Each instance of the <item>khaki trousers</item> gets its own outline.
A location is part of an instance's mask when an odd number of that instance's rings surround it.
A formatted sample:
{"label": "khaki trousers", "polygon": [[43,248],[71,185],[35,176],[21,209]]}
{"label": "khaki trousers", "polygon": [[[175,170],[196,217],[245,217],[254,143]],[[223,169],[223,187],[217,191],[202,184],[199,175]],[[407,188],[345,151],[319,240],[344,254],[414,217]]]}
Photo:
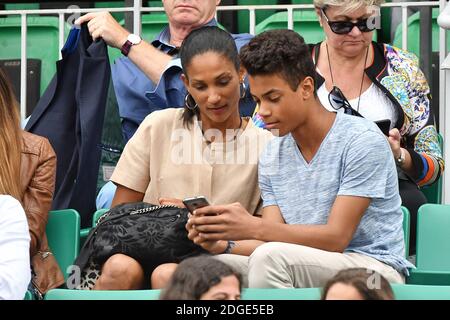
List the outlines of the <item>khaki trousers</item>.
{"label": "khaki trousers", "polygon": [[225,254],[217,255],[216,258],[230,265],[243,276],[243,287],[258,288],[294,288],[321,287],[340,270],[351,268],[364,268],[376,271],[382,275],[391,283],[404,283],[404,277],[393,268],[375,259],[359,253],[339,253],[331,252],[294,244],[275,242],[270,242],[262,245],[255,249],[250,257],[231,254]]}

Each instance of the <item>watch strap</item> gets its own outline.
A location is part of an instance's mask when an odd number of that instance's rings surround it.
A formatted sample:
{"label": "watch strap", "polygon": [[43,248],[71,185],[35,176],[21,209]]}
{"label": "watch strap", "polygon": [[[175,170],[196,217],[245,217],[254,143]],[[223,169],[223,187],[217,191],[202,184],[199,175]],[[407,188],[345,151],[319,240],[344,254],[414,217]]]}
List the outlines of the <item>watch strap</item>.
{"label": "watch strap", "polygon": [[127,40],[123,45],[121,49],[121,53],[125,56],[128,56],[130,50],[132,45],[134,45],[130,42],[132,41]]}
{"label": "watch strap", "polygon": [[223,253],[223,254],[227,254],[231,253],[232,250],[236,245],[237,244],[233,241],[229,240],[228,242],[227,240],[227,246],[224,252]]}

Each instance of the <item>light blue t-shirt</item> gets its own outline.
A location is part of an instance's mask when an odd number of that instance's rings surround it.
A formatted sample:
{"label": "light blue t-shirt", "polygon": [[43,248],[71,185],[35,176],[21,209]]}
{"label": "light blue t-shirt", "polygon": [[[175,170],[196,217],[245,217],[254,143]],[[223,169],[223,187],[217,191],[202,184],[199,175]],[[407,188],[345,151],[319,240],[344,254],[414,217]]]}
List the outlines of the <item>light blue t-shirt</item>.
{"label": "light blue t-shirt", "polygon": [[321,225],[326,224],[333,204],[339,195],[367,197],[372,199],[349,245],[345,251],[361,253],[370,256],[391,266],[403,274],[408,274],[407,268],[415,267],[404,258],[404,242],[402,224],[403,218],[399,193],[396,167],[388,141],[375,124],[365,119],[338,113],[333,125],[310,163],[306,162],[291,134],[273,139],[267,146],[260,159],[259,168],[259,180],[264,206],[278,205],[286,224],[312,224]]}

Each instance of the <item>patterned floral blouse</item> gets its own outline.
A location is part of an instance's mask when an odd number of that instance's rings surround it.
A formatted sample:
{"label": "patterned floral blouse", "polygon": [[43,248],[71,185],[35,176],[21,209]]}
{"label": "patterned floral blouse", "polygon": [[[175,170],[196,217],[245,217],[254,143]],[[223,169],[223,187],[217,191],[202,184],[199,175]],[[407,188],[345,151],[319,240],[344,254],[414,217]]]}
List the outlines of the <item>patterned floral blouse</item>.
{"label": "patterned floral blouse", "polygon": [[[444,162],[438,134],[435,125],[434,116],[432,111],[430,89],[426,79],[419,66],[419,59],[413,54],[387,44],[383,44],[372,42],[372,48],[374,55],[373,63],[365,71],[367,75],[386,95],[396,106],[398,117],[395,127],[399,129],[402,137],[401,146],[409,152],[417,173],[412,177],[419,186],[430,185],[439,178],[444,169]],[[315,61],[319,58],[320,43],[309,46]],[[259,127],[264,127],[264,123],[258,114],[256,109],[253,120]],[[317,89],[324,83],[324,78],[316,74]]]}

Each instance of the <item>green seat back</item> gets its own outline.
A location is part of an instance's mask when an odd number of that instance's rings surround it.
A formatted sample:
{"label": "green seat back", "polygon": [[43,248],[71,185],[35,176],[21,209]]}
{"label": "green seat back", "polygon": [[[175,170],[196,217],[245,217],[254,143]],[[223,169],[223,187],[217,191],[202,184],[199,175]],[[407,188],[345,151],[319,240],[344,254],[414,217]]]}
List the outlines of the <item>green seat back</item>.
{"label": "green seat back", "polygon": [[448,272],[448,276],[450,277],[450,205],[426,204],[419,208],[418,212],[417,233],[416,265],[418,269],[423,270],[442,271]]}
{"label": "green seat back", "polygon": [[94,213],[92,223],[92,227],[95,227],[97,224],[98,219],[105,213],[110,209],[100,209],[98,210]]}
{"label": "green seat back", "polygon": [[26,290],[28,291],[26,292],[23,300],[34,300],[34,298],[33,294],[30,290]]}
{"label": "green seat back", "polygon": [[40,8],[40,4],[38,3],[5,3],[5,10],[35,10]]}
{"label": "green seat back", "polygon": [[52,289],[54,290],[49,290],[45,296],[44,300],[159,300],[160,290],[104,290],[79,290],[57,289]]}
{"label": "green seat back", "polygon": [[[248,33],[250,29],[249,24],[249,11],[245,10],[237,10],[238,24],[238,29],[239,33]],[[238,0],[236,5],[275,5],[279,2],[276,0]],[[260,9],[255,11],[256,25],[262,21],[270,16],[275,13],[275,10],[264,10]]]}
{"label": "green seat back", "polygon": [[79,249],[80,231],[80,217],[77,211],[72,209],[66,209],[64,210],[58,210],[50,211],[46,229],[49,245],[60,267],[64,274],[65,278],[67,278],[67,268],[72,265],[78,254]]}
{"label": "green seat back", "polygon": [[[293,12],[294,30],[301,35],[304,39],[306,43],[316,43],[321,41],[325,39],[325,35],[319,23],[318,18],[314,10],[297,10]],[[285,11],[274,14],[263,21],[256,26],[256,34],[258,34],[268,30],[279,29],[285,29],[289,26],[287,25],[288,17],[288,13]]]}
{"label": "green seat back", "polygon": [[[27,59],[40,59],[42,64],[41,74],[40,95],[44,92],[56,71],[56,63],[59,59],[59,22],[57,17],[35,16],[29,16],[27,19]],[[16,15],[4,18],[0,18],[0,59],[20,59],[21,55],[21,17]],[[65,35],[67,36],[70,28],[66,25]]]}
{"label": "green seat back", "polygon": [[450,300],[450,286],[444,286],[422,285],[416,285],[396,284],[392,283],[391,286],[393,290],[396,300]]}
{"label": "green seat back", "polygon": [[402,206],[403,218],[403,227],[405,246],[405,256],[408,257],[409,249],[410,229],[410,213],[408,209],[406,207]]}
{"label": "green seat back", "polygon": [[[87,227],[80,230],[80,247],[82,247],[87,238],[88,235],[91,230],[91,227]],[[101,216],[102,215],[110,209],[99,209],[94,213],[92,221],[92,228],[96,226],[98,220]]]}
{"label": "green seat back", "polygon": [[[419,57],[420,55],[420,12],[416,12],[408,18],[408,45],[407,50],[413,53]],[[432,33],[431,37],[432,41],[432,52],[439,52],[439,27],[437,23],[437,18],[439,15],[439,8],[432,8]],[[394,40],[393,41],[393,45],[399,48],[402,48],[402,24],[399,24],[395,32]],[[447,32],[447,39],[448,49],[450,49],[450,32]]]}
{"label": "green seat back", "polygon": [[[306,288],[272,289],[255,289],[243,289],[242,296],[244,300],[318,300],[321,298],[321,288]],[[396,300],[450,300],[450,286],[415,285],[409,285],[392,283],[391,286]]]}
{"label": "green seat back", "polygon": [[[442,177],[439,177],[439,178],[436,182],[429,186],[425,186],[421,188],[422,193],[423,192],[427,199],[428,203],[439,204],[443,203],[442,202],[442,181],[443,183]],[[441,148],[442,151],[443,149],[443,138],[441,134],[438,134],[439,143]]]}
{"label": "green seat back", "polygon": [[321,297],[321,288],[305,288],[299,289],[295,288],[277,289],[245,288],[242,292],[242,299],[245,300],[319,300]]}
{"label": "green seat back", "polygon": [[[125,2],[123,1],[104,1],[100,2],[95,2],[94,7],[97,8],[121,8],[125,7]],[[124,13],[122,12],[111,12],[111,15],[118,21],[124,19]]]}

